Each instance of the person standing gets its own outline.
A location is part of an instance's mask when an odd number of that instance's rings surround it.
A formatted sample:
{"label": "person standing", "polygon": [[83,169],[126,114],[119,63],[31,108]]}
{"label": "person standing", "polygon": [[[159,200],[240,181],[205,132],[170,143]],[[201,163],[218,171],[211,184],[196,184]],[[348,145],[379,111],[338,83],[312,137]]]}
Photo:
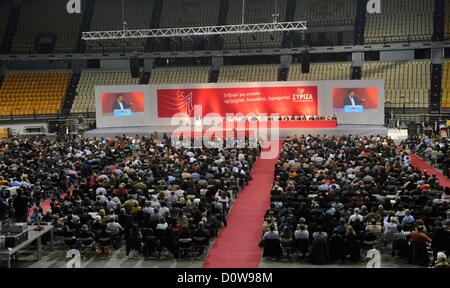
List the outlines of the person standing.
{"label": "person standing", "polygon": [[27,222],[28,212],[30,201],[30,199],[24,195],[22,189],[18,189],[17,191],[17,195],[13,200],[13,206],[15,218],[17,222]]}

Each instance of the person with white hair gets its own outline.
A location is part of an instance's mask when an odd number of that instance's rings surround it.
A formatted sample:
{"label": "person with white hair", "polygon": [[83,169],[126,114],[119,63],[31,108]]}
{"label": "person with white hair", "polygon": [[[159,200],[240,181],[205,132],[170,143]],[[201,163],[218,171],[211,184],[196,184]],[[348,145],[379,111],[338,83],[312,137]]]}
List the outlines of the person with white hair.
{"label": "person with white hair", "polygon": [[433,268],[450,268],[450,265],[447,260],[447,255],[443,252],[438,252],[437,255],[437,259]]}
{"label": "person with white hair", "polygon": [[349,218],[349,219],[348,223],[350,224],[354,222],[357,218],[361,221],[359,222],[363,222],[363,217],[364,216],[360,215],[360,211],[359,208],[356,208],[355,207],[354,212]]}

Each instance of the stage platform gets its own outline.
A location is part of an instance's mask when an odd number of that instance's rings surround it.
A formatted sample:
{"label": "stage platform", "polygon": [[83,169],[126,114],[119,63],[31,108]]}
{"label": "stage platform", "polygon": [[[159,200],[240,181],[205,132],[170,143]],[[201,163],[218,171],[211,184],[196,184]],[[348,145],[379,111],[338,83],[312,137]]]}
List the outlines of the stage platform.
{"label": "stage platform", "polygon": [[[388,135],[387,127],[370,125],[339,125],[334,128],[279,128],[279,137],[282,138],[291,137],[295,135],[332,135],[339,136],[352,134],[351,135],[365,136],[376,135],[384,136]],[[170,137],[172,134],[178,127],[174,126],[155,126],[153,127],[137,127],[115,128],[100,128],[85,132],[84,137],[91,139],[95,137],[102,138],[110,138],[123,135],[129,136],[133,136],[137,135],[141,136],[150,135],[155,132],[161,135],[165,134]],[[197,131],[195,135],[201,135],[201,131]],[[273,136],[268,138],[272,140],[276,140]]]}

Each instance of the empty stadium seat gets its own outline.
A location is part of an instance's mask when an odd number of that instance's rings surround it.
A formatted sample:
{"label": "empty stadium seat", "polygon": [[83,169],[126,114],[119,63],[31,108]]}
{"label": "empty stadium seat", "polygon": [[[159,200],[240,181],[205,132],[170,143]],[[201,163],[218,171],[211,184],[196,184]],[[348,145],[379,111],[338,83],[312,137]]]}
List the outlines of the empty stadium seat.
{"label": "empty stadium seat", "polygon": [[[91,22],[91,31],[118,30],[123,30],[122,11],[122,0],[96,0],[93,15]],[[125,0],[124,15],[127,29],[146,29],[150,28],[151,18],[154,4],[154,0]],[[130,51],[144,51],[145,45],[148,39],[128,39],[125,41],[114,41],[115,46],[107,45],[111,43],[106,42],[102,43],[104,47],[96,46],[88,47],[88,51],[104,51],[109,52],[121,50]]]}
{"label": "empty stadium seat", "polygon": [[217,25],[220,5],[220,0],[165,0],[163,3],[162,13],[160,23],[160,27],[164,28],[181,27],[208,26],[212,26]]}
{"label": "empty stadium seat", "polygon": [[[260,33],[252,34],[230,35],[224,35],[224,48],[227,49],[255,48],[276,48],[281,47],[281,43],[283,38],[283,33],[277,32],[279,33]],[[275,9],[275,2],[272,0],[245,0],[245,24],[258,23],[272,23]],[[227,21],[227,25],[237,24],[241,24],[242,4],[242,0],[230,0]],[[286,0],[281,1],[277,1],[279,14],[278,22],[285,22]]]}
{"label": "empty stadium seat", "polygon": [[41,33],[49,33],[54,35],[56,39],[56,43],[54,48],[54,52],[59,53],[70,52],[74,52],[79,38],[80,28],[83,14],[68,14],[66,10],[67,1],[63,0],[25,0],[22,6],[17,28],[12,47],[12,51],[16,53],[31,53],[35,52],[35,41],[37,36]]}
{"label": "empty stadium seat", "polygon": [[71,113],[95,112],[95,86],[114,85],[135,85],[139,84],[139,78],[132,78],[129,70],[84,70],[81,74],[80,80],[76,91],[76,95],[71,109]]}
{"label": "empty stadium seat", "polygon": [[434,1],[414,0],[384,0],[382,3],[382,14],[367,14],[365,32],[365,43],[381,43],[409,41],[422,41],[431,40],[433,32],[433,21]]}
{"label": "empty stadium seat", "polygon": [[22,115],[45,114],[56,114],[60,112],[62,100],[65,96],[70,77],[70,72],[30,72],[24,73],[10,73],[6,75],[0,91],[0,115]]}
{"label": "empty stadium seat", "polygon": [[428,110],[429,104],[429,94],[431,83],[431,61],[427,60],[415,60],[417,61],[399,62],[367,62],[363,64],[362,71],[362,79],[385,80],[385,95],[386,109],[393,108],[403,108],[403,104],[406,108],[411,109]]}
{"label": "empty stadium seat", "polygon": [[246,66],[223,66],[220,72],[218,83],[236,82],[250,82],[273,81],[277,81],[278,77],[278,73],[279,65],[250,65]]}
{"label": "empty stadium seat", "polygon": [[296,21],[307,21],[308,28],[333,26],[354,25],[357,7],[356,2],[358,0],[326,0],[322,1],[312,0],[298,0],[296,5],[295,18]]}
{"label": "empty stadium seat", "polygon": [[192,83],[208,83],[209,77],[210,67],[176,67],[174,68],[154,68],[151,75],[150,82],[152,84],[169,84]]}
{"label": "empty stadium seat", "polygon": [[442,86],[442,108],[445,109],[450,109],[450,60],[446,60],[443,64]]}
{"label": "empty stadium seat", "polygon": [[288,81],[303,81],[326,80],[351,80],[351,63],[321,63],[319,64],[310,64],[310,73],[301,73],[301,65],[297,64],[291,65],[289,69]]}

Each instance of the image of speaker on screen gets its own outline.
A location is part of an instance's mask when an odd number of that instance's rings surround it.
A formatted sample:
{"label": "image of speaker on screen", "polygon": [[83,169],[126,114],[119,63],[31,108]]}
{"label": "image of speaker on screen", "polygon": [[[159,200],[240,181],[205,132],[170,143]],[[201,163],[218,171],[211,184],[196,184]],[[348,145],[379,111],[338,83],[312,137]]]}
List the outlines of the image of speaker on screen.
{"label": "image of speaker on screen", "polygon": [[131,108],[133,104],[132,102],[127,103],[124,99],[124,96],[121,94],[117,94],[115,100],[113,104],[113,110],[131,110]]}
{"label": "image of speaker on screen", "polygon": [[132,116],[135,114],[144,112],[144,92],[127,92],[125,93],[102,93],[102,109],[103,115],[108,116],[122,117],[123,116]]}
{"label": "image of speaker on screen", "polygon": [[333,98],[333,109],[335,112],[358,113],[374,111],[378,109],[378,94],[377,88],[332,88]]}

